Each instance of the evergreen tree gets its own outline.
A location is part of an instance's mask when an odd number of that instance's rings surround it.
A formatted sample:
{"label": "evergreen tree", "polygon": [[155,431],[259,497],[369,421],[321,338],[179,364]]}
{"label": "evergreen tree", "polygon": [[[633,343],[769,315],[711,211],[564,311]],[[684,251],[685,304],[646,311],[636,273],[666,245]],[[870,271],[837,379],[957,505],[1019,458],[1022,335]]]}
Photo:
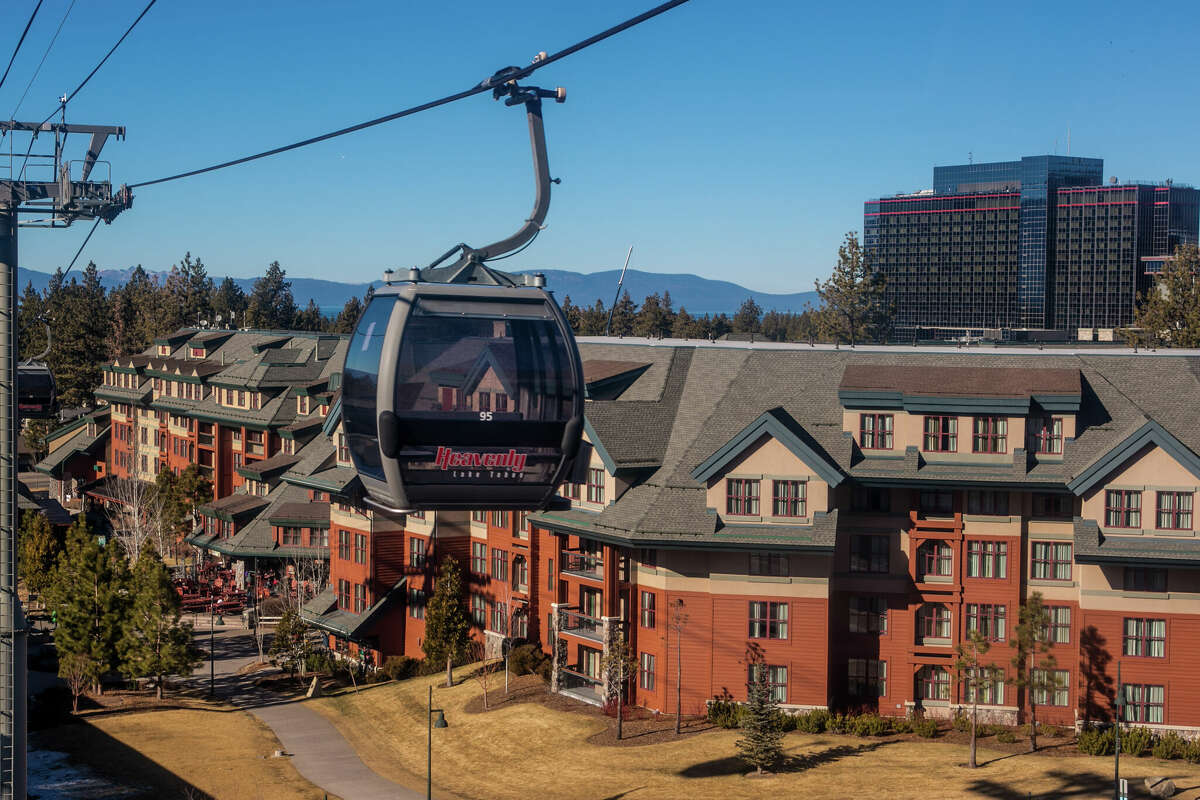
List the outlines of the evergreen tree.
{"label": "evergreen tree", "polygon": [[210,304],[213,312],[213,325],[217,324],[216,316],[221,316],[220,324],[232,327],[237,327],[237,323],[245,321],[244,317],[248,304],[248,300],[244,292],[231,277],[227,276],[213,292]]}
{"label": "evergreen tree", "polygon": [[101,677],[119,666],[118,649],[126,606],[128,574],[124,559],[117,547],[102,547],[89,528],[85,517],[81,514],[68,531],[65,548],[59,557],[53,580],[48,593],[49,605],[55,614],[57,626],[53,635],[59,656],[77,656],[86,663],[90,682],[98,693],[102,691]]}
{"label": "evergreen tree", "polygon": [[28,511],[22,514],[19,538],[18,573],[30,593],[44,594],[53,581],[56,564],[61,549],[61,544],[55,535],[44,513]]}
{"label": "evergreen tree", "polygon": [[669,293],[665,302],[655,293],[646,297],[636,317],[633,331],[634,335],[652,338],[664,338],[670,336],[674,321],[669,306]]}
{"label": "evergreen tree", "polygon": [[[638,306],[631,300],[628,290],[625,291],[613,310],[610,336],[630,336],[634,334],[634,327],[637,316]],[[602,327],[600,333],[604,332]]]}
{"label": "evergreen tree", "polygon": [[687,312],[685,308],[681,307],[675,316],[672,327],[671,336],[678,339],[683,339],[698,338],[699,331],[696,320]]}
{"label": "evergreen tree", "polygon": [[352,333],[365,307],[361,299],[356,296],[350,298],[332,322],[331,332],[346,334]]}
{"label": "evergreen tree", "polygon": [[774,766],[782,758],[782,741],[783,733],[779,720],[779,712],[768,681],[768,666],[759,661],[752,664],[753,680],[749,688],[749,698],[742,715],[741,726],[743,737],[736,742],[740,756],[760,774]]}
{"label": "evergreen tree", "polygon": [[309,302],[305,308],[296,313],[291,326],[294,330],[319,332],[325,329],[327,321],[314,300],[310,298]]}
{"label": "evergreen tree", "polygon": [[427,602],[425,620],[425,636],[421,646],[430,663],[440,663],[443,659],[446,664],[447,686],[453,686],[453,662],[466,655],[469,645],[470,622],[465,603],[461,570],[457,560],[447,555],[442,561],[432,595]]}
{"label": "evergreen tree", "polygon": [[[1175,347],[1194,348],[1200,346],[1200,285],[1196,278],[1200,265],[1200,250],[1196,245],[1188,244],[1177,247],[1173,258],[1165,262],[1161,274],[1154,279],[1148,292],[1139,295],[1139,302],[1135,312],[1135,326],[1141,329],[1140,336],[1156,342],[1161,341]],[[1129,338],[1138,339],[1132,332],[1125,332]]]}
{"label": "evergreen tree", "polygon": [[249,299],[246,317],[248,326],[261,329],[290,329],[297,314],[297,309],[291,289],[291,282],[286,280],[286,273],[277,261],[270,264],[264,277],[256,280]]}
{"label": "evergreen tree", "polygon": [[747,298],[741,305],[731,321],[732,331],[738,333],[759,333],[761,326],[762,308],[751,298]]}
{"label": "evergreen tree", "polygon": [[122,672],[132,678],[147,677],[155,679],[157,698],[162,699],[165,676],[170,674],[189,675],[203,657],[192,642],[192,625],[181,623],[180,600],[161,558],[149,548],[145,548],[133,569],[130,591],[129,611],[119,645]]}
{"label": "evergreen tree", "polygon": [[190,464],[179,475],[175,482],[175,487],[179,501],[187,513],[194,515],[198,507],[214,499],[212,482],[204,473],[197,464]]}
{"label": "evergreen tree", "polygon": [[33,454],[35,461],[39,461],[47,455],[47,447],[46,438],[57,426],[56,421],[49,419],[27,419],[24,424],[22,432],[22,437],[25,445]]}
{"label": "evergreen tree", "polygon": [[213,283],[200,259],[193,260],[189,251],[180,263],[173,266],[166,280],[164,287],[172,314],[170,329],[197,326],[203,321],[212,321],[213,311],[212,305]]}
{"label": "evergreen tree", "polygon": [[832,341],[846,341],[852,344],[885,338],[890,328],[892,312],[884,302],[884,276],[870,268],[856,234],[851,232],[845,235],[844,241],[838,252],[838,260],[831,276],[825,282],[815,281],[816,289],[823,303],[821,313],[823,331]]}
{"label": "evergreen tree", "polygon": [[582,317],[582,312],[579,307],[573,304],[569,295],[566,295],[562,304],[561,309],[572,331],[577,335],[581,333]]}
{"label": "evergreen tree", "polygon": [[53,340],[48,363],[55,375],[60,402],[67,407],[91,407],[94,403],[92,391],[102,380],[101,362],[96,358],[107,353],[110,345],[110,323],[107,297],[94,262],[89,262],[80,284],[72,277],[71,284],[63,286],[58,275],[59,286],[54,292],[55,301],[48,300],[48,306],[55,311],[51,321]]}
{"label": "evergreen tree", "polygon": [[1057,685],[1054,678],[1057,662],[1051,651],[1053,644],[1049,639],[1050,614],[1039,592],[1035,592],[1020,606],[1014,639],[1009,642],[1014,651],[1012,662],[1015,672],[1017,686],[1025,691],[1025,697],[1030,713],[1030,753],[1037,750],[1037,697],[1063,687]]}
{"label": "evergreen tree", "polygon": [[605,305],[598,298],[593,306],[581,311],[579,335],[591,336],[602,335],[605,331],[608,315]]}
{"label": "evergreen tree", "polygon": [[269,654],[279,660],[293,677],[298,669],[304,674],[307,657],[309,653],[308,628],[294,607],[289,606],[284,611],[276,628],[275,634]]}
{"label": "evergreen tree", "polygon": [[18,351],[20,359],[27,359],[39,355],[45,348],[46,340],[44,320],[45,310],[42,295],[35,289],[30,281],[19,299],[18,322],[19,347]]}
{"label": "evergreen tree", "polygon": [[131,272],[124,284],[109,295],[112,333],[109,355],[113,357],[141,352],[158,336],[168,332],[169,320],[163,319],[165,311],[159,307],[162,301],[159,288],[139,264]]}

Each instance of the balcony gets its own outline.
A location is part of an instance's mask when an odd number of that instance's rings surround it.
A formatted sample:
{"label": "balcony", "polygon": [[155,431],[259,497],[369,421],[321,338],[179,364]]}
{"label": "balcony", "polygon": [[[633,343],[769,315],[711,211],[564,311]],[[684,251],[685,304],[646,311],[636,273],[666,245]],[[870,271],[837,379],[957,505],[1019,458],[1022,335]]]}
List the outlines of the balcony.
{"label": "balcony", "polygon": [[559,685],[559,692],[589,704],[598,706],[603,704],[601,682],[597,679],[589,676],[582,672],[580,666],[567,666],[560,668]]}
{"label": "balcony", "polygon": [[560,554],[560,572],[568,574],[600,581],[603,581],[603,559],[599,556],[580,552],[563,550]]}
{"label": "balcony", "polygon": [[578,612],[565,610],[561,612],[560,631],[601,643],[603,642],[603,624],[601,620]]}

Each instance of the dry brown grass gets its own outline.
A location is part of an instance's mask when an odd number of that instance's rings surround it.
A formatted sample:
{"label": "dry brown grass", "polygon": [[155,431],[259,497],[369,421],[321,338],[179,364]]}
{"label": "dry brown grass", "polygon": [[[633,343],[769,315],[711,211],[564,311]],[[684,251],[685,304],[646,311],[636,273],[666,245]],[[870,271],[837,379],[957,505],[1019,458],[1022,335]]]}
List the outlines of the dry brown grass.
{"label": "dry brown grass", "polygon": [[[965,769],[966,747],[942,742],[791,733],[784,739],[788,762],[776,775],[762,780],[744,778],[745,767],[735,757],[736,731],[716,730],[678,740],[637,747],[614,747],[588,743],[587,739],[605,728],[609,721],[533,703],[514,704],[481,714],[465,713],[465,705],[481,690],[470,680],[450,689],[441,688],[438,676],[382,685],[308,702],[337,726],[371,768],[405,785],[424,777],[426,686],[434,684],[434,704],[445,708],[450,728],[434,731],[434,782],[446,796],[524,800],[530,797],[624,798],[686,798],[690,800],[728,800],[741,797],[896,798],[928,799],[982,797],[1023,800],[1028,796],[1089,798],[1111,796],[1111,758],[1059,758],[1003,753],[980,746],[978,770]],[[1138,798],[1142,778],[1154,774],[1172,776],[1181,788],[1200,789],[1200,766],[1129,757],[1122,761],[1122,776],[1130,778]],[[1180,797],[1192,798],[1195,792],[1181,792]]]}
{"label": "dry brown grass", "polygon": [[324,793],[302,777],[287,758],[270,758],[280,746],[271,730],[249,714],[239,711],[174,709],[155,711],[91,715],[87,719],[37,733],[32,744],[36,747],[68,753],[72,761],[80,762],[117,783],[145,789],[136,797],[149,798],[213,797],[223,800],[308,800],[324,798]]}

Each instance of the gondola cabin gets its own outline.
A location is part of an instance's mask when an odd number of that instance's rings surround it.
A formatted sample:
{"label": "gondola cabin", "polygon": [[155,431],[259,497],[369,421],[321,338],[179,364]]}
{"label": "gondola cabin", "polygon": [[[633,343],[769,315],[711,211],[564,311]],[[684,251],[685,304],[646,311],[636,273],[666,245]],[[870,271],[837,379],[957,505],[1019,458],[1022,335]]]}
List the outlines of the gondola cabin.
{"label": "gondola cabin", "polygon": [[533,509],[544,507],[572,468],[580,444],[583,421],[583,381],[580,357],[567,322],[551,295],[539,287],[506,287],[414,282],[383,287],[373,295],[352,336],[343,369],[342,398],[343,421],[351,456],[370,502],[392,510],[482,509]]}
{"label": "gondola cabin", "polygon": [[54,418],[57,413],[56,383],[51,372],[45,362],[31,361],[18,364],[17,392],[18,396],[18,418],[38,419]]}

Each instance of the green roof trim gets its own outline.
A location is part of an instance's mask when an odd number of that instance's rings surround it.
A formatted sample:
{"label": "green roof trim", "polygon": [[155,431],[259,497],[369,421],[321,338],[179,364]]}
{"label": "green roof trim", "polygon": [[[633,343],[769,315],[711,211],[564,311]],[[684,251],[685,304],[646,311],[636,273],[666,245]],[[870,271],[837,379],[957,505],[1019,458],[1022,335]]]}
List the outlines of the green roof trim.
{"label": "green roof trim", "polygon": [[692,471],[691,478],[703,482],[714,476],[743,453],[747,447],[763,436],[768,435],[780,442],[794,455],[817,473],[819,477],[832,487],[839,485],[845,477],[840,469],[806,442],[807,434],[781,407],[766,412],[736,435]]}
{"label": "green roof trim", "polygon": [[615,474],[617,470],[616,462],[608,451],[601,442],[599,437],[585,414],[584,423],[584,431],[594,450],[600,458],[606,469],[611,474]]}
{"label": "green roof trim", "polygon": [[1101,482],[1107,475],[1141,450],[1150,445],[1155,445],[1161,448],[1196,477],[1200,477],[1200,458],[1154,420],[1148,420],[1144,425],[1095,461],[1067,484],[1067,488],[1077,495],[1081,495]]}

